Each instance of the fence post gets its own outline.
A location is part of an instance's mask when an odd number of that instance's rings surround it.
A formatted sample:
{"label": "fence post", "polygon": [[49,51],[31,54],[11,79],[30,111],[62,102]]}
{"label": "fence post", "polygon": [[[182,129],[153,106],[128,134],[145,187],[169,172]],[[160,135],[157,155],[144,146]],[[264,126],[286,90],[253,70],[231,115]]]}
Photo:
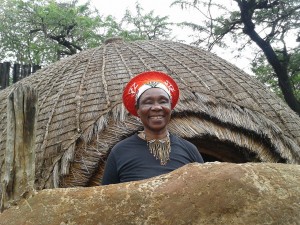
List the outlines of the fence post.
{"label": "fence post", "polygon": [[25,65],[21,65],[21,78],[22,80],[25,76]]}
{"label": "fence post", "polygon": [[7,97],[7,130],[6,147],[4,159],[4,173],[1,181],[2,187],[2,191],[0,211],[2,211],[9,206],[29,194],[34,190],[35,170],[35,145],[36,131],[37,103],[38,96],[36,91],[32,88],[28,86],[24,86],[20,85]]}
{"label": "fence post", "polygon": [[30,64],[28,65],[22,65],[21,68],[21,77],[24,78],[30,75],[31,73],[31,65]]}
{"label": "fence post", "polygon": [[0,90],[5,88],[2,87],[2,85],[3,81],[2,81],[4,78],[3,79],[4,75],[3,63],[0,63]]}
{"label": "fence post", "polygon": [[36,72],[37,70],[41,69],[41,66],[40,65],[36,65],[34,64],[33,66],[32,73]]}
{"label": "fence post", "polygon": [[10,67],[11,63],[9,62],[3,62],[5,63],[1,63],[0,74],[0,83],[1,89],[3,89],[9,86],[9,79]]}
{"label": "fence post", "polygon": [[20,64],[15,63],[13,69],[13,83],[15,83],[20,80]]}
{"label": "fence post", "polygon": [[30,75],[31,73],[31,64],[27,64],[29,65],[25,65],[25,75],[26,77]]}

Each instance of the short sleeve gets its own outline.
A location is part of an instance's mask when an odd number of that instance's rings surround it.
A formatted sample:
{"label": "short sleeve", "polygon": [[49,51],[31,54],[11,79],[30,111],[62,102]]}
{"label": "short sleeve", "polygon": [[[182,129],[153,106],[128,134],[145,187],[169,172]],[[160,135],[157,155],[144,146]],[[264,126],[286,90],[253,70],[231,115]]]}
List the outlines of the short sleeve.
{"label": "short sleeve", "polygon": [[181,139],[186,147],[187,150],[191,158],[192,163],[193,162],[204,163],[204,161],[200,153],[199,152],[197,147],[192,143],[184,139],[180,138],[178,139]]}
{"label": "short sleeve", "polygon": [[107,160],[106,163],[102,180],[102,185],[106,185],[111,184],[118,183],[120,182],[118,174],[118,171],[115,158],[113,152],[113,150],[109,155]]}
{"label": "short sleeve", "polygon": [[203,163],[204,163],[204,161],[196,146],[194,144],[190,143],[193,156],[194,160],[194,162]]}

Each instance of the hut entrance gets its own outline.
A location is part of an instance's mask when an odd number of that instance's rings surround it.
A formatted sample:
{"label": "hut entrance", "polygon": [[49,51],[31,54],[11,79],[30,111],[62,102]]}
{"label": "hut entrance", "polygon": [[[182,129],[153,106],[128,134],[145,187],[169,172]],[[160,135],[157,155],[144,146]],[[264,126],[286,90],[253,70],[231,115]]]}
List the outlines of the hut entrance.
{"label": "hut entrance", "polygon": [[258,162],[260,161],[256,155],[256,154],[249,151],[249,149],[242,148],[231,143],[226,143],[214,140],[212,140],[208,138],[203,138],[205,139],[187,139],[191,142],[196,145],[203,158],[205,162],[212,162],[217,161],[222,162],[239,163],[254,162]]}

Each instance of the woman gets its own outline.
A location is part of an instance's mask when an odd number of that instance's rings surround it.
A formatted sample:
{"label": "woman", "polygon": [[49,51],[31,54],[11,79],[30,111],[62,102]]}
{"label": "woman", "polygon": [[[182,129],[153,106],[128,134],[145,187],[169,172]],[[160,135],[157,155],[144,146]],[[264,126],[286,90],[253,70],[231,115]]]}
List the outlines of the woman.
{"label": "woman", "polygon": [[102,181],[102,185],[140,180],[149,178],[170,172],[186,164],[194,162],[204,163],[198,149],[191,143],[173,134],[169,133],[167,126],[171,118],[171,112],[177,103],[179,96],[179,90],[177,85],[171,77],[161,72],[155,71],[149,71],[140,74],[130,80],[126,86],[123,93],[123,102],[127,110],[132,114],[139,117],[144,127],[143,131],[135,134],[121,141],[114,146],[107,160]]}

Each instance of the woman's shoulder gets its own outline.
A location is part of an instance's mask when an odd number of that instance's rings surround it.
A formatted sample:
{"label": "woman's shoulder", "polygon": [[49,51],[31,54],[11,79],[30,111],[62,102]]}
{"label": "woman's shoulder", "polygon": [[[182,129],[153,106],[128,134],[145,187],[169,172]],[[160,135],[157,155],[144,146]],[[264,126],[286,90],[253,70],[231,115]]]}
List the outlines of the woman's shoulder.
{"label": "woman's shoulder", "polygon": [[188,141],[181,137],[173,133],[170,133],[170,139],[176,141],[188,142]]}
{"label": "woman's shoulder", "polygon": [[138,133],[135,133],[121,140],[117,143],[116,143],[112,149],[112,151],[116,149],[123,148],[127,146],[130,146],[138,144],[140,140],[138,139],[140,139],[137,134]]}
{"label": "woman's shoulder", "polygon": [[192,146],[195,147],[195,145],[189,141],[175,134],[170,133],[171,142],[172,141],[174,141],[176,143],[180,143],[185,145],[186,146],[190,146],[188,147]]}

